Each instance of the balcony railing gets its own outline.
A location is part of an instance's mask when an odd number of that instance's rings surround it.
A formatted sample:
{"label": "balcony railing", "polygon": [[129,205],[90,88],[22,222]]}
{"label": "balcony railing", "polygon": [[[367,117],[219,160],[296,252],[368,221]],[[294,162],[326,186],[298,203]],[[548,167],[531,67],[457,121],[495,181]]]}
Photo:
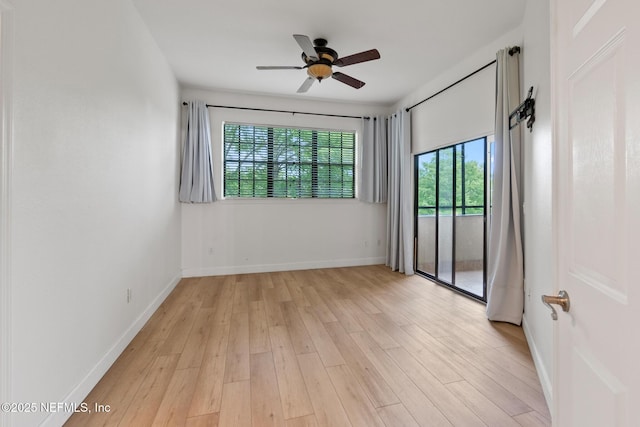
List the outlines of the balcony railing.
{"label": "balcony railing", "polygon": [[[484,216],[480,214],[455,215],[456,225],[456,234],[455,239],[456,251],[455,270],[460,271],[482,270],[483,266],[484,224]],[[436,229],[436,215],[421,215],[417,217],[418,243],[418,270],[432,273],[435,269],[435,244],[431,245],[425,243],[435,241]],[[452,215],[440,215],[439,218],[441,230],[451,230]],[[441,245],[440,254],[452,253],[451,243],[452,239],[440,239]]]}

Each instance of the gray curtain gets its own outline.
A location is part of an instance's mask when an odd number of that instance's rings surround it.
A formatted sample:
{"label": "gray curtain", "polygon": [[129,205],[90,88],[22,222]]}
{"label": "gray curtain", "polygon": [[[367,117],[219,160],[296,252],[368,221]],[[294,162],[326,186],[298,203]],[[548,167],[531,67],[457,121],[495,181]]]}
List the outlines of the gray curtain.
{"label": "gray curtain", "polygon": [[411,276],[414,272],[413,248],[414,244],[413,229],[413,212],[412,208],[413,196],[411,181],[412,165],[411,158],[410,113],[402,109],[395,114],[389,117],[387,128],[388,152],[388,177],[387,228],[387,259],[386,263],[392,270],[396,270]]}
{"label": "gray curtain", "polygon": [[509,114],[520,104],[519,55],[509,55],[508,48],[497,52],[495,137],[494,160],[494,172],[492,194],[492,205],[490,217],[488,252],[487,297],[486,313],[490,320],[509,322],[519,325],[522,320],[524,301],[523,277],[524,273],[521,226],[520,185],[520,150],[521,136],[520,125],[509,131]]}
{"label": "gray curtain", "polygon": [[362,168],[361,175],[360,200],[371,203],[387,203],[387,143],[386,118],[381,116],[363,120]]}
{"label": "gray curtain", "polygon": [[190,101],[187,106],[188,110],[186,137],[183,150],[181,176],[179,196],[180,202],[191,203],[207,203],[215,201],[216,197],[214,188],[209,114],[206,105],[203,101]]}

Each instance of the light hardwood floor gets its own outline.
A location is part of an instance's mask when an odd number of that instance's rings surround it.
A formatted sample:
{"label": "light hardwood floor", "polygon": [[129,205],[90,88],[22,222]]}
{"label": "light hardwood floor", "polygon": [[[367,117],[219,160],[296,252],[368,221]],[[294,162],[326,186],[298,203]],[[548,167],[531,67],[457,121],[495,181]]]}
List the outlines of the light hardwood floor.
{"label": "light hardwood floor", "polygon": [[95,404],[111,406],[108,413],[74,414],[66,426],[288,426],[491,426],[548,426],[550,417],[521,327],[486,321],[483,305],[416,276],[407,277],[382,266],[374,266],[183,279],[84,401],[93,409]]}

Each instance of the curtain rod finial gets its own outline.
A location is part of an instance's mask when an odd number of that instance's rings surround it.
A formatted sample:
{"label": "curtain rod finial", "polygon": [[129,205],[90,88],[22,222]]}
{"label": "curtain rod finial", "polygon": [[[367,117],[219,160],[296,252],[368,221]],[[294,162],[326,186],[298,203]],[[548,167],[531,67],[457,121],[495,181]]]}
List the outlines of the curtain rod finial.
{"label": "curtain rod finial", "polygon": [[517,53],[521,53],[521,48],[519,46],[515,46],[515,47],[510,48],[508,52],[510,56],[512,56]]}

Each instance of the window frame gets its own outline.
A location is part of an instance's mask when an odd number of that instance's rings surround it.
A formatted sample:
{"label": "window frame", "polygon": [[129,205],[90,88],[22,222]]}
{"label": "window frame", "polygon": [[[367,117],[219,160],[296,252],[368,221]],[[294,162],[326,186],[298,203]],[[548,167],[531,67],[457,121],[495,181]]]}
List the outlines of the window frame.
{"label": "window frame", "polygon": [[[359,132],[355,129],[344,128],[340,129],[313,126],[295,125],[262,124],[233,120],[222,120],[221,125],[221,156],[222,188],[223,198],[228,200],[357,200],[358,164],[358,144]],[[236,143],[238,148],[238,159],[228,159],[227,126],[233,126],[253,128],[254,135],[252,141],[253,151],[249,152],[253,159],[244,163],[249,165],[255,182],[256,171],[255,166],[256,141],[255,130],[260,129],[266,133],[266,161],[259,161],[266,166],[266,191],[256,192],[255,183],[251,192],[243,194],[240,186],[242,179],[230,180],[237,183],[237,189],[228,190],[228,164],[237,164],[239,174],[242,161],[241,139],[239,134]],[[300,154],[292,160],[287,157],[284,161],[274,159],[274,129],[285,130],[285,142],[281,146],[287,148],[289,144],[290,131],[300,139],[303,133],[311,133],[311,160],[303,161]],[[290,183],[287,179],[278,179],[277,167],[286,167],[292,166],[299,169],[304,166],[311,169],[311,177],[307,179],[298,179],[298,189],[293,196],[290,192]],[[337,167],[341,173],[340,186],[335,188],[330,187],[322,192],[319,168],[326,167],[328,179],[331,179],[332,168]],[[326,133],[326,145],[320,146],[331,152],[335,149],[339,150],[341,161],[331,163],[331,153],[325,162],[318,159],[318,133]],[[336,134],[340,134],[340,146],[333,146],[331,137]],[[279,181],[285,190],[276,191],[274,186]],[[345,151],[350,152],[350,160],[342,160]],[[347,147],[343,146],[345,133],[348,137]],[[303,185],[307,186],[306,191],[299,190]],[[349,179],[345,180],[345,172]],[[304,174],[299,172],[299,178]]]}

